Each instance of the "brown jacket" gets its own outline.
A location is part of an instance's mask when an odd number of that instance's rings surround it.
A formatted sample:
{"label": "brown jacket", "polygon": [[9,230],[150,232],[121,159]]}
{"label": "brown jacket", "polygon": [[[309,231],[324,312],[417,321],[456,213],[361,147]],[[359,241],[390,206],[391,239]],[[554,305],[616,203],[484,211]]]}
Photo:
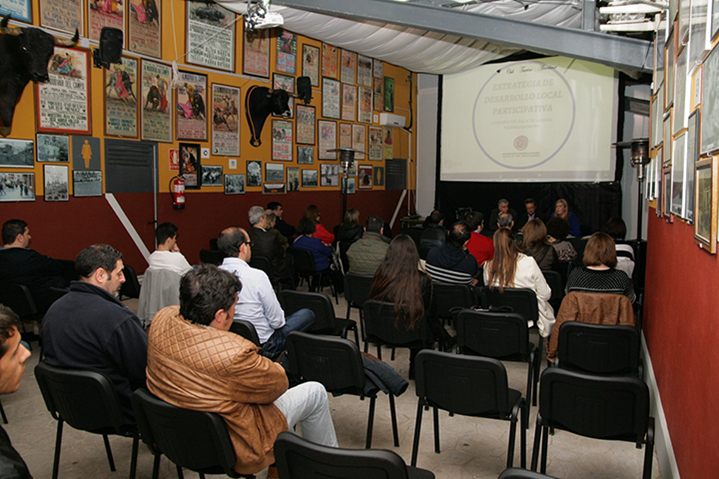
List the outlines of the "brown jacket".
{"label": "brown jacket", "polygon": [[618,294],[600,293],[590,293],[570,292],[563,300],[548,344],[548,361],[553,362],[557,353],[560,327],[563,322],[570,321],[579,321],[594,324],[617,325],[628,325],[635,326],[635,317],[631,302],[627,296]]}
{"label": "brown jacket", "polygon": [[170,306],[159,311],[153,319],[149,332],[147,382],[149,390],[158,397],[175,406],[220,414],[226,422],[237,457],[234,469],[241,474],[254,474],[274,462],[273,445],[277,435],[288,428],[286,419],[273,402],[287,390],[288,382],[284,369],[278,364],[257,354],[258,347],[236,334],[190,323],[179,314],[179,306]]}

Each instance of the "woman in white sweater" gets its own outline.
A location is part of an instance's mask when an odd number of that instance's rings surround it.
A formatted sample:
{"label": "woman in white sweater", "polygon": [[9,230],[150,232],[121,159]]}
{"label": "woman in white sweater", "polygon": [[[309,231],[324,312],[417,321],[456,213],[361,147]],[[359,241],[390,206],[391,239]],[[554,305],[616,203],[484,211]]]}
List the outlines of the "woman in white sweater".
{"label": "woman in white sweater", "polygon": [[518,248],[511,230],[505,228],[501,228],[495,232],[493,239],[494,247],[494,258],[486,262],[484,268],[484,281],[491,289],[498,288],[502,293],[505,288],[527,288],[533,290],[536,294],[539,312],[538,327],[541,337],[548,337],[551,333],[555,320],[553,310],[548,301],[551,296],[551,290],[546,281],[534,258],[524,255]]}

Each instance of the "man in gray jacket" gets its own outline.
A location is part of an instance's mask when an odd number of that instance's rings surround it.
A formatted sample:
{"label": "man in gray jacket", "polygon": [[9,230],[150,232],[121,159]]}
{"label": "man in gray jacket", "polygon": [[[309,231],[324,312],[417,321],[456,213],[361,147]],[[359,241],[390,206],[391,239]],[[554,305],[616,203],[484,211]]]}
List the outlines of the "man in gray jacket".
{"label": "man in gray jacket", "polygon": [[365,231],[362,238],[352,244],[347,252],[347,256],[349,260],[349,273],[364,275],[373,275],[385,257],[388,247],[389,239],[383,235],[383,229],[384,221],[378,216],[374,215],[367,218],[365,225]]}

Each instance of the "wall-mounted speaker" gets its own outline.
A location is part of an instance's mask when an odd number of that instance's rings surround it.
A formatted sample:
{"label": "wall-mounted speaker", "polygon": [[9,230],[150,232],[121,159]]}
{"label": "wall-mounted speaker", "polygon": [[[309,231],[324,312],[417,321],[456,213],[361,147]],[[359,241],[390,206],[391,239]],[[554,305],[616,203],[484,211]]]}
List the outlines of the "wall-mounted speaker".
{"label": "wall-mounted speaker", "polygon": [[100,34],[99,48],[94,50],[93,58],[95,68],[109,68],[110,64],[117,64],[121,63],[121,59],[124,42],[122,30],[115,28],[107,27],[103,27]]}

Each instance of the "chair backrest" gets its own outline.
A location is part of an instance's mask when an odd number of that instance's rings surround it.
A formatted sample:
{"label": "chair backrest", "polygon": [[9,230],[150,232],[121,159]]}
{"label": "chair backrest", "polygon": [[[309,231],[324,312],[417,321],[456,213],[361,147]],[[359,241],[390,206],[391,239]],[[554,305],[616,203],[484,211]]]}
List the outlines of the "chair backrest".
{"label": "chair backrest", "polygon": [[294,267],[297,274],[302,275],[312,275],[316,273],[316,268],[314,258],[312,252],[305,249],[294,247],[289,247],[287,252],[293,256],[294,260]]}
{"label": "chair backrest", "polygon": [[638,378],[627,376],[600,376],[586,374],[554,367],[545,369],[540,380],[540,397],[539,410],[545,425],[562,429],[584,436],[600,439],[612,439],[632,441],[640,444],[646,432],[649,418],[649,393],[647,385]]}
{"label": "chair backrest", "polygon": [[497,359],[509,358],[519,356],[525,357],[530,353],[529,342],[529,332],[527,322],[522,316],[516,313],[477,311],[469,309],[465,309],[459,312],[456,325],[457,333],[457,343],[464,354],[472,353]]}
{"label": "chair backrest", "polygon": [[498,288],[491,289],[487,287],[482,291],[486,296],[488,302],[488,306],[510,306],[513,312],[521,315],[528,321],[532,321],[536,324],[539,318],[536,294],[533,290],[526,288],[504,288],[504,292],[501,294]]}
{"label": "chair backrest", "polygon": [[334,324],[335,314],[330,297],[323,293],[317,292],[307,292],[292,290],[284,290],[279,293],[279,299],[286,316],[288,316],[303,308],[307,308],[313,311],[315,315],[315,320],[309,331],[323,331],[334,328]]}
{"label": "chair backrest", "polygon": [[556,364],[562,368],[583,371],[596,374],[629,374],[638,375],[640,346],[640,337],[636,327],[623,325],[602,325],[590,324],[577,321],[568,321],[561,324],[559,331],[559,343]]}
{"label": "chair backrest", "polygon": [[178,272],[165,268],[156,268],[150,267],[145,270],[143,278],[143,285],[140,291],[137,314],[143,325],[149,324],[157,312],[166,306],[179,305],[179,295],[181,276]]}
{"label": "chair backrest", "polygon": [[219,251],[218,242],[217,238],[211,238],[209,241],[210,250]]}
{"label": "chair backrest", "polygon": [[[304,477],[311,478],[323,477],[330,478],[359,479],[408,479],[407,467],[402,458],[392,451],[367,449],[353,450],[323,446],[309,441],[295,434],[286,431],[279,434],[274,445],[274,451],[280,478],[285,479]],[[434,475],[428,474],[426,478],[434,478]]]}
{"label": "chair backrest", "polygon": [[509,468],[502,472],[498,478],[499,479],[555,479],[554,477],[528,470],[519,468]]}
{"label": "chair backrest", "polygon": [[116,390],[113,384],[107,376],[98,372],[83,370],[66,369],[53,366],[41,361],[35,368],[35,376],[48,410],[55,419],[61,418],[71,426],[76,429],[88,431],[111,429],[118,433],[121,431],[125,422]]}
{"label": "chair backrest", "polygon": [[222,264],[224,258],[224,254],[220,251],[216,250],[210,250],[200,249],[200,262],[204,264],[213,264],[218,266]]}
{"label": "chair backrest", "polygon": [[79,276],[75,269],[75,260],[64,260],[60,259],[55,261],[57,261],[61,264],[62,270],[61,276],[62,275],[68,285],[71,281],[75,281],[79,280]]}
{"label": "chair backrest", "polygon": [[232,324],[230,328],[230,331],[243,337],[248,340],[252,341],[256,346],[260,347],[260,342],[259,337],[253,324],[250,321],[234,319]]}
{"label": "chair backrest", "polygon": [[[196,471],[202,471],[220,466],[229,476],[236,461],[236,456],[224,420],[217,414],[208,412],[194,411],[173,406],[161,400],[144,389],[137,389],[132,396],[132,403],[142,439],[155,454],[165,454],[174,464]],[[232,477],[237,477],[234,472]]]}
{"label": "chair backrest", "polygon": [[415,329],[409,330],[401,326],[403,321],[400,319],[400,327],[396,326],[394,307],[393,303],[383,302],[375,300],[367,300],[364,305],[364,314],[366,335],[369,341],[373,342],[377,342],[388,345],[400,346],[407,345],[414,343],[423,342],[426,338],[425,329],[421,323]]}
{"label": "chair backrest", "polygon": [[425,398],[430,405],[452,412],[465,415],[481,415],[495,413],[506,415],[513,405],[508,405],[508,381],[506,371],[502,363],[495,359],[480,357],[459,355],[429,350],[421,350],[415,358],[416,372],[416,393],[418,397]]}
{"label": "chair backrest", "polygon": [[364,370],[359,350],[356,344],[345,339],[313,335],[296,331],[290,333],[287,338],[287,347],[290,371],[304,381],[317,381],[324,385],[329,392],[345,392],[361,395],[365,382]]}
{"label": "chair backrest", "polygon": [[562,278],[560,273],[556,271],[550,270],[542,270],[542,273],[547,283],[551,290],[551,296],[549,302],[554,306],[555,302],[558,307],[559,306],[564,296],[564,287]]}
{"label": "chair backrest", "polygon": [[139,281],[136,273],[133,267],[128,264],[124,265],[123,273],[125,277],[125,281],[122,285],[120,291],[120,297],[125,296],[131,298],[139,298],[141,289]]}
{"label": "chair backrest", "polygon": [[269,259],[263,256],[256,255],[252,255],[249,264],[250,267],[261,270],[266,273],[271,283],[274,283],[274,275],[272,265]]}
{"label": "chair backrest", "polygon": [[432,296],[434,303],[435,313],[437,317],[444,319],[450,319],[452,316],[450,310],[455,307],[468,308],[474,306],[475,302],[473,294],[469,286],[465,284],[449,284],[433,281],[433,292]]}
{"label": "chair backrest", "polygon": [[374,277],[370,275],[360,275],[353,273],[347,273],[344,278],[345,289],[344,291],[345,299],[353,306],[361,308],[368,299]]}
{"label": "chair backrest", "polygon": [[2,282],[0,285],[0,302],[14,311],[18,315],[21,320],[29,320],[36,319],[38,312],[34,299],[28,287],[20,284],[8,282]]}

